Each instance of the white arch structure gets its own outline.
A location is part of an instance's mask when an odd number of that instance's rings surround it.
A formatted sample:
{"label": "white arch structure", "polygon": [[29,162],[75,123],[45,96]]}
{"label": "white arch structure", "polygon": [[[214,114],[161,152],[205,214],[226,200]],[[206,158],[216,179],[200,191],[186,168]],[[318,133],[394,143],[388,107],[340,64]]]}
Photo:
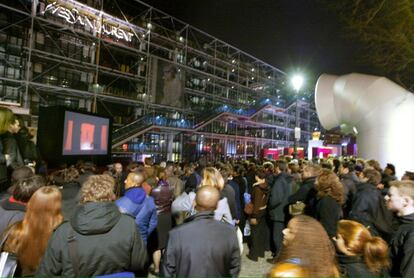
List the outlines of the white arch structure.
{"label": "white arch structure", "polygon": [[414,95],[400,86],[384,77],[373,76],[355,73],[339,76],[324,74],[320,76],[317,82],[315,92],[315,100],[317,113],[322,126],[327,130],[337,127],[352,129],[357,135],[358,155],[366,159],[377,159],[383,168],[386,163],[392,163],[396,166],[397,175],[401,176],[406,170],[414,169]]}

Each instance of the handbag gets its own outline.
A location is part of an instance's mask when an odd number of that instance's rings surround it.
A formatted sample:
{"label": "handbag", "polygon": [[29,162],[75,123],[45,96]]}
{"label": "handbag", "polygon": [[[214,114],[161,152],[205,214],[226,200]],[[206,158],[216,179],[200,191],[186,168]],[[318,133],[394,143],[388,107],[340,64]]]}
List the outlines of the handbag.
{"label": "handbag", "polygon": [[[17,257],[13,254],[12,253],[3,251],[0,256],[0,277],[13,277],[15,273],[17,266]],[[9,229],[8,231],[3,238],[0,245],[0,250],[2,250],[5,243],[12,229]]]}

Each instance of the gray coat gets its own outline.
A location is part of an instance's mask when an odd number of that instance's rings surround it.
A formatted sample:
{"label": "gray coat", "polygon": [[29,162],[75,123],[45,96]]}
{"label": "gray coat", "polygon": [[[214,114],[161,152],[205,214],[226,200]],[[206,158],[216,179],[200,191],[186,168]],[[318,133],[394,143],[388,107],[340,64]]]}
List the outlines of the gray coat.
{"label": "gray coat", "polygon": [[233,226],[216,220],[214,220],[214,212],[201,212],[187,219],[185,223],[171,230],[169,234],[169,238],[162,262],[160,271],[161,277],[235,277],[239,274],[241,265],[240,252],[236,232]]}

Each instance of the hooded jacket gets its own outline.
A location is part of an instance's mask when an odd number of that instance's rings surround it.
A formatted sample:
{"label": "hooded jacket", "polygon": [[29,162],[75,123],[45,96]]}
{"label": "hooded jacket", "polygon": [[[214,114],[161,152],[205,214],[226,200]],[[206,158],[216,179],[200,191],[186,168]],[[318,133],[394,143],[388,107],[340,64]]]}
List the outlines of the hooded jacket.
{"label": "hooded jacket", "polygon": [[153,198],[147,195],[143,188],[139,187],[134,187],[126,190],[124,197],[120,198],[115,202],[119,209],[122,213],[126,213],[134,217],[137,228],[140,233],[142,238],[146,244],[148,237],[151,233],[157,226],[157,212],[155,204]]}
{"label": "hooded jacket", "polygon": [[94,276],[128,271],[132,271],[138,275],[144,268],[147,258],[146,248],[138,232],[133,218],[125,214],[121,214],[116,206],[113,202],[90,202],[77,206],[70,222],[64,222],[56,229],[51,238],[42,260],[36,276],[75,276],[72,261],[69,253],[68,238],[72,226],[75,236],[76,248],[79,264],[79,270],[80,276]]}
{"label": "hooded jacket", "polygon": [[270,219],[273,221],[284,222],[286,217],[285,213],[287,209],[285,209],[288,204],[288,199],[292,192],[292,187],[290,182],[291,178],[287,173],[283,172],[273,178],[273,184],[270,184],[270,194],[268,204],[268,208]]}

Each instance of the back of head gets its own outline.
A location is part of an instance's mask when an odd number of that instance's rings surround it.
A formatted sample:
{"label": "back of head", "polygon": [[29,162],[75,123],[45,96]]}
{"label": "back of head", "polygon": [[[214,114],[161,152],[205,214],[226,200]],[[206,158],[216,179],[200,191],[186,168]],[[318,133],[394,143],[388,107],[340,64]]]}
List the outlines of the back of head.
{"label": "back of head", "polygon": [[20,180],[21,181],[16,182],[13,192],[13,196],[17,201],[24,202],[28,202],[29,200],[36,191],[37,190],[43,186],[45,186],[45,181],[43,177],[38,175],[35,175],[28,178]]}
{"label": "back of head", "polygon": [[368,168],[363,170],[363,175],[367,180],[367,182],[376,186],[377,185],[381,182],[381,173],[378,171],[372,168]]}
{"label": "back of head", "polygon": [[289,277],[310,277],[308,272],[306,268],[304,266],[297,263],[289,262],[282,262],[277,264],[273,267],[268,275],[268,278]]}
{"label": "back of head", "polygon": [[213,167],[206,167],[203,171],[203,178],[201,184],[204,186],[212,186],[216,188],[221,191],[224,187],[224,180],[222,176],[218,170]]}
{"label": "back of head", "polygon": [[234,168],[233,169],[233,170],[235,174],[235,175],[244,176],[245,174],[246,169],[243,165],[239,164],[236,164]]}
{"label": "back of head", "polygon": [[347,162],[343,162],[342,165],[342,167],[347,169],[350,171],[348,172],[353,172],[355,169],[355,164],[351,162],[345,161]]}
{"label": "back of head", "polygon": [[340,182],[338,176],[331,170],[326,169],[322,169],[321,173],[317,178],[315,183],[315,187],[318,192],[318,197],[329,196],[336,200],[339,204],[342,204],[344,200],[344,190],[343,186]]}
{"label": "back of head", "polygon": [[196,210],[201,212],[202,211],[214,211],[217,207],[218,202],[220,199],[220,195],[219,190],[212,186],[202,186],[197,190],[195,202],[196,202]]}
{"label": "back of head", "polygon": [[136,170],[138,167],[139,166],[137,162],[132,162],[128,164],[127,168],[127,172],[131,172]]}
{"label": "back of head", "polygon": [[[60,190],[54,186],[43,186],[36,191],[30,199],[27,205],[27,210],[25,218],[29,219],[29,221],[35,221],[36,218],[39,223],[39,218],[42,218],[42,222],[47,221],[45,218],[54,218],[50,222],[54,226],[62,221],[61,208],[61,202],[62,198]],[[55,227],[48,227],[52,229]]]}
{"label": "back of head", "polygon": [[281,172],[287,172],[288,166],[288,165],[285,160],[277,160],[276,162],[276,166],[278,167]]}
{"label": "back of head", "polygon": [[22,166],[14,169],[11,176],[11,180],[13,184],[14,184],[19,181],[34,176],[34,172],[33,172],[32,168],[31,168],[27,166]]}
{"label": "back of head", "polygon": [[70,183],[76,181],[79,177],[79,173],[78,169],[77,169],[73,166],[70,167],[65,169],[64,169],[62,173],[63,175],[63,179],[65,183]]}
{"label": "back of head", "polygon": [[380,164],[378,161],[372,159],[367,161],[366,162],[367,167],[365,168],[372,168],[381,173],[382,171]]}
{"label": "back of head", "polygon": [[382,270],[389,268],[390,265],[388,247],[387,243],[381,237],[373,237],[367,228],[363,225],[355,221],[347,220],[339,220],[337,227],[337,234],[343,238],[345,246],[348,250],[356,255],[363,256],[365,262],[369,270],[376,275],[380,274]]}
{"label": "back of head", "polygon": [[318,176],[321,172],[321,166],[320,166],[317,164],[309,164],[304,167],[303,171],[306,172],[309,177],[314,177]]}
{"label": "back of head", "polygon": [[139,171],[140,172],[132,172],[128,174],[127,179],[125,183],[125,189],[128,189],[134,187],[139,187],[143,183],[145,179],[145,174],[144,176],[143,172]]}
{"label": "back of head", "polygon": [[298,215],[291,219],[288,226],[294,227],[293,228],[294,239],[284,245],[277,259],[277,262],[283,262],[290,259],[295,258],[299,259],[304,264],[308,267],[310,277],[338,277],[339,275],[335,260],[335,250],[329,237],[326,231],[318,221],[311,217],[304,215]]}
{"label": "back of head", "polygon": [[96,172],[94,171],[96,171],[96,167],[94,163],[92,162],[86,161],[88,162],[86,162],[81,165],[81,169],[84,171]]}
{"label": "back of head", "polygon": [[114,191],[114,187],[115,181],[111,176],[107,175],[91,175],[83,184],[81,190],[80,203],[95,202],[100,202],[113,201],[115,197]]}

